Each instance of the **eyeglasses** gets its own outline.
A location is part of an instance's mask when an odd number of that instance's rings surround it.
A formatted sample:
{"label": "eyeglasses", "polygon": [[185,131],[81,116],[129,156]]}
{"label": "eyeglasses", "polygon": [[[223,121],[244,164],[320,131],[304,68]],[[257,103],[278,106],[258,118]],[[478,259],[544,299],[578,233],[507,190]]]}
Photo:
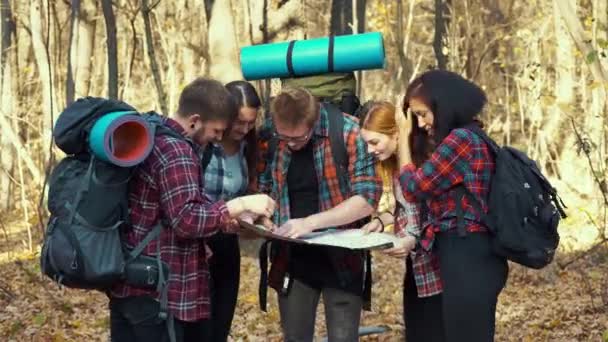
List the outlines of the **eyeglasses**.
{"label": "eyeglasses", "polygon": [[295,143],[301,143],[307,141],[310,136],[311,136],[312,130],[311,131],[302,136],[292,137],[287,136],[280,134],[279,133],[275,131],[272,135],[279,140],[280,140],[290,143],[288,142]]}

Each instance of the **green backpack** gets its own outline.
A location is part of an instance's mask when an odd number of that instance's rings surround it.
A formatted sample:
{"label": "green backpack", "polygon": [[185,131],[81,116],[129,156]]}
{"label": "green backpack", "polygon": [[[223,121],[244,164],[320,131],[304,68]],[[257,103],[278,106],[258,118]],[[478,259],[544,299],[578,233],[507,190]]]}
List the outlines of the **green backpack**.
{"label": "green backpack", "polygon": [[356,95],[357,91],[357,82],[353,72],[349,73],[332,73],[305,77],[291,78],[287,78],[281,79],[282,87],[301,87],[308,90],[322,102],[330,103],[336,106],[343,112],[357,117],[357,110],[360,106],[360,101]]}

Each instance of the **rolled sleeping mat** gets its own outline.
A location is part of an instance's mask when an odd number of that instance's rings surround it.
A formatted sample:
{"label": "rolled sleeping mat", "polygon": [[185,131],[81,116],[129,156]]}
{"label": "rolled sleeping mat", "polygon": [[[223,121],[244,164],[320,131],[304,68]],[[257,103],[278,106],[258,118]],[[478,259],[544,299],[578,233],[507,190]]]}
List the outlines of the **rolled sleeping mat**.
{"label": "rolled sleeping mat", "polygon": [[383,68],[385,63],[385,54],[381,32],[371,32],[352,35],[335,36],[305,40],[255,45],[243,47],[240,51],[240,60],[242,72],[246,80],[254,80],[270,78],[282,78],[314,75],[337,72],[348,72],[363,70]]}
{"label": "rolled sleeping mat", "polygon": [[134,166],[142,162],[151,152],[153,145],[153,133],[152,129],[145,119],[136,112],[130,111],[119,111],[109,113],[101,117],[93,124],[89,138],[89,146],[95,156],[100,159],[121,167],[129,167]]}

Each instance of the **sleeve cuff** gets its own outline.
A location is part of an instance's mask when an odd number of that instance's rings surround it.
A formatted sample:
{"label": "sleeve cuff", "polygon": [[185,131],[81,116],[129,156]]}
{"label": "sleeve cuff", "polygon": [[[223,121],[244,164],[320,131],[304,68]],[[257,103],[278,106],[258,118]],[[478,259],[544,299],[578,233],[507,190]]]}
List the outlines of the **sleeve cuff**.
{"label": "sleeve cuff", "polygon": [[220,224],[223,226],[227,225],[230,222],[231,218],[227,207],[225,202],[223,200],[219,200],[221,201],[216,202],[217,207],[220,213]]}

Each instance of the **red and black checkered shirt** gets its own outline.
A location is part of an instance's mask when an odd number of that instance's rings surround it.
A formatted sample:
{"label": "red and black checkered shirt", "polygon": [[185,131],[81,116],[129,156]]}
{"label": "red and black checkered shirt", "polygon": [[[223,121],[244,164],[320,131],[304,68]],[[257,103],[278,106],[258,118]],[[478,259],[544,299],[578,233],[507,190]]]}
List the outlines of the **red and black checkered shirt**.
{"label": "red and black checkered shirt", "polygon": [[[230,220],[224,201],[213,202],[202,193],[201,163],[192,146],[186,141],[164,135],[156,136],[153,150],[147,159],[139,166],[130,183],[129,205],[130,209],[131,228],[124,232],[124,238],[128,247],[133,248],[148,234],[161,219],[167,223],[159,237],[147,245],[142,254],[154,256],[157,250],[157,244],[160,240],[160,249],[161,259],[169,265],[170,270],[168,278],[168,308],[175,318],[184,321],[195,321],[208,318],[210,313],[209,275],[206,248],[203,238],[214,234]],[[155,291],[131,287],[123,283],[113,287],[111,294],[115,297],[149,295],[159,299],[159,293]],[[164,124],[178,133],[185,134],[179,123],[167,118]]]}
{"label": "red and black checkered shirt", "polygon": [[[414,202],[425,201],[429,209],[428,218],[423,225],[424,229],[420,244],[426,251],[431,250],[436,233],[449,231],[456,228],[456,205],[454,192],[457,185],[464,185],[481,205],[483,212],[487,212],[487,198],[489,191],[490,181],[495,168],[494,158],[485,142],[471,130],[461,128],[452,130],[448,136],[439,144],[429,159],[418,168],[411,164],[404,166],[400,174],[399,180],[406,200]],[[481,224],[481,213],[477,212],[465,196],[462,201],[466,231],[471,232],[486,232],[487,228]]]}

